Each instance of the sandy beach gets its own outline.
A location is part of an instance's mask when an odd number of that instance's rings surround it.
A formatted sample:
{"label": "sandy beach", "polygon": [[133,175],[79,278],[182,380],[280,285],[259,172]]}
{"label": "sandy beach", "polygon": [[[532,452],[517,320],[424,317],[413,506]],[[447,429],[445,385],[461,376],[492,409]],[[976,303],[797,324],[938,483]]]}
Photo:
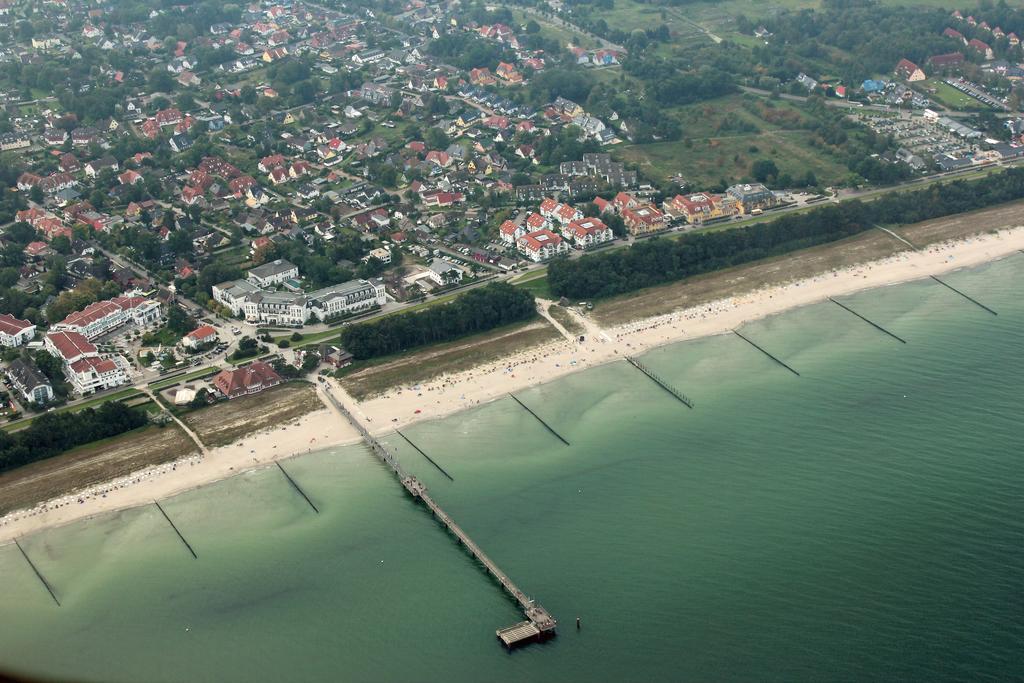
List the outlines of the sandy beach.
{"label": "sandy beach", "polygon": [[[955,241],[936,244],[917,252],[902,252],[888,258],[757,291],[603,330],[587,316],[572,313],[585,329],[583,342],[566,332],[561,340],[523,351],[497,362],[410,386],[398,387],[382,395],[357,403],[331,379],[335,394],[373,434],[383,434],[417,421],[443,417],[574,372],[634,355],[665,344],[725,333],[747,322],[817,302],[867,289],[911,281],[997,260],[1024,250],[1024,226]],[[213,450],[206,456],[196,456],[161,465],[0,518],[0,543],[42,529],[112,511],[145,504],[281,459],[313,450],[358,441],[358,433],[332,408],[324,408],[278,428],[247,436],[240,442]]]}
{"label": "sandy beach", "polygon": [[359,434],[332,409],[325,408],[303,416],[280,427],[251,434],[238,442],[211,450],[208,456],[196,455],[141,470],[120,478],[51,500],[32,508],[13,512],[0,519],[0,543],[44,528],[58,526],[107,512],[144,505],[249,470],[267,466],[275,461],[327,447],[359,441]]}

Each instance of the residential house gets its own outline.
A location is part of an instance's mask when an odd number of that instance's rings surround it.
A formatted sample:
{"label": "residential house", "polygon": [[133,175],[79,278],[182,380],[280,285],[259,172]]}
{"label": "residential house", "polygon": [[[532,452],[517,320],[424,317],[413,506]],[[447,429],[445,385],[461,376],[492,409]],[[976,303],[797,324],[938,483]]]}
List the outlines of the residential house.
{"label": "residential house", "polygon": [[11,348],[20,346],[33,340],[36,332],[36,325],[27,320],[21,320],[7,313],[2,313],[0,316],[0,345]]}
{"label": "residential house", "polygon": [[246,366],[233,370],[223,370],[214,378],[212,384],[225,398],[232,399],[241,396],[255,394],[280,384],[284,381],[278,373],[274,371],[272,367],[262,361],[257,360]]}
{"label": "residential house", "polygon": [[621,211],[622,218],[630,234],[635,236],[647,234],[664,228],[666,223],[665,215],[653,206],[649,205],[641,205],[634,208],[626,208]]}
{"label": "residential house", "polygon": [[31,359],[25,360],[19,358],[12,361],[6,370],[6,374],[12,386],[21,396],[27,402],[42,406],[54,398],[54,391],[51,383]]}
{"label": "residential house", "polygon": [[525,234],[517,240],[517,248],[520,253],[534,262],[540,262],[567,252],[569,248],[568,243],[549,229],[542,229]]}

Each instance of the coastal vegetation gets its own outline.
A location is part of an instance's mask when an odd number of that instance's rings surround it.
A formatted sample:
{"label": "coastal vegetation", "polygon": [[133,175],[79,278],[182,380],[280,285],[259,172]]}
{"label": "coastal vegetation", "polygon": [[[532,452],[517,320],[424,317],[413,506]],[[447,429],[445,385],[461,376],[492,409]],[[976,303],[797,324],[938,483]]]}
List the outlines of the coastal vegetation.
{"label": "coastal vegetation", "polygon": [[182,415],[183,420],[205,445],[211,448],[230,444],[252,433],[265,429],[279,427],[306,414],[324,408],[312,387],[308,383],[295,381],[286,383],[255,394],[217,403],[211,406],[188,412]]}
{"label": "coastal vegetation", "polygon": [[554,295],[580,299],[608,297],[838,240],[858,234],[880,224],[913,223],[990,206],[1024,197],[1024,169],[1009,169],[1004,173],[991,175],[972,182],[957,181],[936,184],[917,193],[895,192],[884,195],[871,202],[853,201],[823,207],[801,214],[784,215],[771,221],[731,230],[687,234],[677,239],[655,238],[626,249],[596,253],[575,260],[563,259],[553,262],[548,269],[549,286]]}
{"label": "coastal vegetation", "polygon": [[74,447],[121,434],[143,426],[149,421],[144,411],[131,408],[117,401],[107,401],[95,409],[88,408],[79,412],[62,412],[48,413],[35,418],[30,426],[13,434],[0,431],[0,472],[53,456]]}
{"label": "coastal vegetation", "polygon": [[483,332],[512,323],[531,319],[537,314],[533,296],[528,292],[505,283],[493,283],[457,296],[451,303],[418,311],[388,316],[373,321],[349,326],[342,331],[341,342],[357,361],[397,353],[413,348],[439,342],[450,341],[466,335]]}
{"label": "coastal vegetation", "polygon": [[[772,287],[891,257],[897,254],[911,251],[910,245],[881,230],[870,230],[842,240],[703,274],[689,278],[612,297],[599,302],[591,315],[600,326],[609,327],[746,294],[767,287]],[[997,207],[891,228],[899,237],[921,249],[944,242],[962,240],[977,234],[1018,226],[1023,202],[1013,202]]]}

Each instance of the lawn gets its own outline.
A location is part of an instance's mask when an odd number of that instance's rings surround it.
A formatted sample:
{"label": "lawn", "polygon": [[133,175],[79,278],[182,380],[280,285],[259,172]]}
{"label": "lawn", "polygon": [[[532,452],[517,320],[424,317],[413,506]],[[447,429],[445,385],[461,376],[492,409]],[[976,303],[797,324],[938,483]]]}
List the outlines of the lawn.
{"label": "lawn", "polygon": [[553,295],[550,290],[546,269],[535,271],[523,277],[511,282],[514,286],[522,288],[530,292],[536,297],[551,299]]}
{"label": "lawn", "polygon": [[952,109],[963,110],[987,110],[991,109],[979,101],[945,83],[940,79],[930,79],[920,84],[927,91],[934,89],[934,93],[928,92],[929,96]]}

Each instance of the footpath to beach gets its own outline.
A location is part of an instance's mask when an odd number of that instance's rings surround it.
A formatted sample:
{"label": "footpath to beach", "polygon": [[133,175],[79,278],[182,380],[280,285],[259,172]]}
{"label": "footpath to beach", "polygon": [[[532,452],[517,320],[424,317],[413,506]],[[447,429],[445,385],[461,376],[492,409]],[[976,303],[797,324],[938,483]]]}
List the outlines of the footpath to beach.
{"label": "footpath to beach", "polygon": [[[329,379],[335,395],[377,437],[417,421],[440,418],[564,376],[569,373],[615,361],[666,344],[729,332],[745,323],[799,307],[867,289],[917,280],[1004,258],[1024,250],[1024,227],[1018,227],[932,245],[920,251],[903,251],[889,257],[778,286],[773,286],[623,325],[602,329],[588,316],[570,312],[582,328],[583,342],[552,320],[562,336],[560,340],[522,351],[501,360],[411,386],[397,387],[381,395],[357,403],[337,382]],[[325,407],[274,429],[252,434],[237,442],[200,455],[146,469],[0,518],[0,543],[20,536],[103,513],[142,505],[288,457],[360,440],[356,430],[325,402]]]}

